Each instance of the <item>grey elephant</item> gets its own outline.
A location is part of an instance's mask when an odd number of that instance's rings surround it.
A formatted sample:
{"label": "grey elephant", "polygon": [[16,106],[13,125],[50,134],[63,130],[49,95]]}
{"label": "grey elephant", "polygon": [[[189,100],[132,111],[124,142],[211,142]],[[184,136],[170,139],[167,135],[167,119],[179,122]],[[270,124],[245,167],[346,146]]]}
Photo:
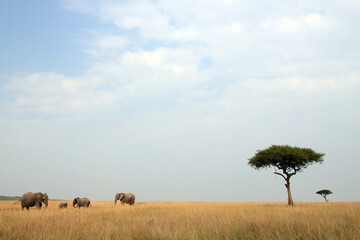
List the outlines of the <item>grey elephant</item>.
{"label": "grey elephant", "polygon": [[117,193],[115,196],[115,206],[118,199],[119,200],[120,200],[122,205],[126,204],[125,203],[130,205],[134,205],[135,201],[135,195],[132,193]]}
{"label": "grey elephant", "polygon": [[23,194],[19,201],[13,204],[18,204],[16,203],[21,202],[21,208],[23,211],[25,207],[28,211],[30,206],[31,207],[36,206],[37,209],[39,209],[43,206],[42,205],[43,202],[46,206],[47,208],[48,204],[48,197],[47,193],[36,192],[36,193],[29,192],[24,194]]}
{"label": "grey elephant", "polygon": [[78,208],[83,207],[89,207],[90,203],[90,200],[87,198],[80,198],[78,197],[74,199],[73,201],[73,205],[74,209],[76,204]]}
{"label": "grey elephant", "polygon": [[68,204],[66,203],[59,203],[59,209],[63,208],[67,208]]}

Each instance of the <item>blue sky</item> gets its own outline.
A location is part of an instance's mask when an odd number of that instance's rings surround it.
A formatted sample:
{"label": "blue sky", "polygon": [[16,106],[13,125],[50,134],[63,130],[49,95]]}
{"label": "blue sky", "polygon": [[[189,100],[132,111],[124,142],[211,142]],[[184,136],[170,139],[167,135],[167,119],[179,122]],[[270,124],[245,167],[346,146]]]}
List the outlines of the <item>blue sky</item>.
{"label": "blue sky", "polygon": [[19,195],[28,191],[44,191],[54,198],[72,199],[77,196],[86,196],[94,200],[112,200],[116,192],[135,192],[139,201],[286,201],[286,192],[282,179],[274,175],[272,170],[255,171],[246,162],[259,149],[263,149],[273,144],[286,144],[312,148],[326,154],[324,164],[312,166],[292,178],[293,201],[323,201],[315,192],[326,187],[335,193],[329,199],[335,201],[359,201],[360,193],[354,182],[359,182],[357,153],[360,143],[360,99],[358,95],[360,88],[360,32],[358,27],[360,4],[356,1],[260,1],[209,1],[205,3],[189,1],[119,1],[66,0],[62,1],[1,1],[0,6],[0,188],[3,195]]}
{"label": "blue sky", "polygon": [[86,56],[81,49],[81,43],[79,39],[81,32],[88,27],[92,27],[96,26],[96,22],[94,18],[89,17],[85,19],[71,12],[66,11],[61,7],[61,3],[54,1],[39,1],[33,2],[23,1],[19,2],[9,1],[2,1],[0,4],[0,14],[2,37],[0,40],[1,48],[1,58],[2,74],[15,74],[19,72],[43,72],[60,71],[67,74],[75,74],[74,65],[77,70],[84,69],[84,60]]}

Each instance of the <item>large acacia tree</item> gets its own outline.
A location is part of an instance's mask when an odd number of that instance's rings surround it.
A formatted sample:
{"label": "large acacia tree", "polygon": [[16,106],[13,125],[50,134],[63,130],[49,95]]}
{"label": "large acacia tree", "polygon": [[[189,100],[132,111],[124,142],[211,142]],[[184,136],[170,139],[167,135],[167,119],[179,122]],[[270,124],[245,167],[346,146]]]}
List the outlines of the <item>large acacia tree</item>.
{"label": "large acacia tree", "polygon": [[309,148],[294,147],[286,145],[273,145],[266,149],[262,150],[258,150],[256,154],[251,158],[249,160],[248,164],[257,170],[265,168],[274,167],[275,171],[274,174],[281,176],[285,181],[285,186],[287,190],[288,196],[288,205],[292,206],[294,205],[291,193],[290,186],[290,178],[294,175],[306,168],[310,165],[314,163],[322,163],[324,154],[322,153],[317,153],[313,150]]}

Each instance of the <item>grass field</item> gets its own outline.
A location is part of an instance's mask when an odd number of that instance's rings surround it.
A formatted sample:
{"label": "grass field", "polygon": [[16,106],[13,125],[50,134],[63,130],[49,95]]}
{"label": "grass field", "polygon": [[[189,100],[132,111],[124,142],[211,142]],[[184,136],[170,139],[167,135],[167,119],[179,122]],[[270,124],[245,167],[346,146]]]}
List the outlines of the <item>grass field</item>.
{"label": "grass field", "polygon": [[68,209],[58,210],[58,201],[50,201],[47,209],[37,210],[33,208],[28,211],[20,211],[20,204],[14,205],[14,201],[0,201],[0,239],[305,239],[360,239],[360,203],[296,203],[295,208],[288,207],[286,203],[208,203],[186,202],[151,202],[137,203],[133,206],[122,206],[118,203],[115,208],[113,202],[92,202],[89,209],[73,209],[71,201],[67,201],[69,205]]}

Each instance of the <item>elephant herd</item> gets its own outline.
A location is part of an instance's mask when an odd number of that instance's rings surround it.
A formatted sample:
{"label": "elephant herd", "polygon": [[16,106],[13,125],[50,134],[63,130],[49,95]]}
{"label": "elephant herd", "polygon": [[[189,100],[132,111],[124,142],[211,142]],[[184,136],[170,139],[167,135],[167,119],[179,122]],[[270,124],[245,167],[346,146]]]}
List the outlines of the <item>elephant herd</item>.
{"label": "elephant herd", "polygon": [[[42,203],[44,203],[47,208],[48,204],[48,197],[47,193],[36,192],[36,193],[29,192],[24,194],[23,194],[21,198],[16,202],[14,204],[21,202],[21,208],[23,211],[25,207],[28,211],[30,207],[36,206],[38,209],[42,207]],[[115,205],[118,200],[120,201],[123,206],[125,204],[134,205],[135,201],[135,195],[131,193],[116,193],[115,198]],[[90,205],[90,200],[87,198],[80,198],[78,197],[73,200],[73,207],[79,207],[77,208],[85,207],[89,207]],[[67,203],[60,203],[58,208],[67,208]]]}

